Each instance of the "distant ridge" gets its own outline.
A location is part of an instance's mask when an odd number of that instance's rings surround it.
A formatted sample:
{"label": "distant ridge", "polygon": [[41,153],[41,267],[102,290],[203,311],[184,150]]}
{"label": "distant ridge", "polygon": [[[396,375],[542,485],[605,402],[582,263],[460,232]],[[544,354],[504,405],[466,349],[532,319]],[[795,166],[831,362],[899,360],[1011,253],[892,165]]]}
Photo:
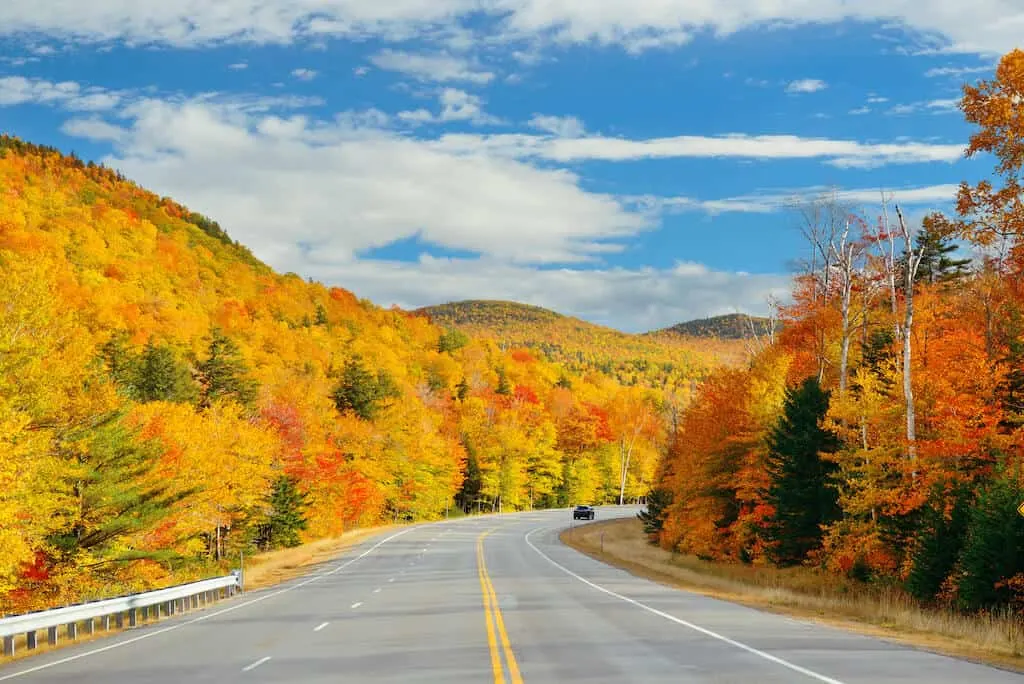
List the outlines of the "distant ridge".
{"label": "distant ridge", "polygon": [[770,332],[770,319],[764,317],[750,316],[746,314],[728,314],[718,316],[692,320],[675,325],[649,334],[654,335],[675,335],[694,338],[711,338],[727,340],[743,340],[766,335]]}

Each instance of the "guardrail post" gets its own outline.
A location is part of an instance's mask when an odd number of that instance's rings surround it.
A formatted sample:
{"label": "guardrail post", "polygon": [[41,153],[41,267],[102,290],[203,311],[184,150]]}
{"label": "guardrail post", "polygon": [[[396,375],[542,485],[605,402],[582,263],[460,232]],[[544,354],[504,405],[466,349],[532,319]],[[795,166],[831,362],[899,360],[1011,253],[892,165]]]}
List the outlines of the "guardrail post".
{"label": "guardrail post", "polygon": [[192,610],[198,609],[199,605],[199,602],[198,595],[194,595],[190,597],[191,605]]}
{"label": "guardrail post", "polygon": [[138,619],[137,615],[138,611],[134,608],[130,608],[128,612],[128,623],[131,628],[137,626],[137,619]]}
{"label": "guardrail post", "polygon": [[149,614],[149,606],[144,606],[139,609],[140,611],[140,616],[142,620],[148,620]]}
{"label": "guardrail post", "polygon": [[28,650],[33,650],[37,648],[37,634],[35,631],[31,631],[26,634],[26,646]]}
{"label": "guardrail post", "polygon": [[58,629],[55,625],[51,627],[47,628],[48,637],[48,641],[49,645],[56,645],[58,642]]}
{"label": "guardrail post", "polygon": [[123,628],[124,624],[124,612],[118,612],[115,616],[115,623],[117,628],[119,629]]}
{"label": "guardrail post", "polygon": [[168,601],[165,605],[166,616],[170,616],[174,615],[174,610],[175,606],[173,601]]}
{"label": "guardrail post", "polygon": [[110,615],[105,615],[102,617],[103,625],[103,630],[107,632],[110,628]]}
{"label": "guardrail post", "polygon": [[3,652],[4,656],[10,657],[15,655],[15,642],[13,636],[6,636],[3,640]]}
{"label": "guardrail post", "polygon": [[69,639],[76,640],[78,635],[78,627],[77,623],[70,623],[66,625],[67,636]]}
{"label": "guardrail post", "polygon": [[85,623],[85,630],[86,634],[91,635],[94,633],[94,618],[89,618]]}

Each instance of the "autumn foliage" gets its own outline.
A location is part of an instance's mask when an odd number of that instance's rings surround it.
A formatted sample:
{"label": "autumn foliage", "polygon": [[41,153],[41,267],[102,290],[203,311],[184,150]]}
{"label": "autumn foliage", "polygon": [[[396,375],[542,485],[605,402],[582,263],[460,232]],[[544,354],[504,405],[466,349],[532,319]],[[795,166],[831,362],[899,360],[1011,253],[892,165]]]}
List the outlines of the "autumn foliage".
{"label": "autumn foliage", "polygon": [[[864,213],[826,196],[799,216],[811,249],[788,306],[782,308],[778,339],[744,368],[719,369],[707,379],[678,425],[659,471],[659,520],[647,523],[664,547],[710,559],[750,563],[803,564],[826,568],[858,580],[901,585],[920,600],[971,610],[1024,603],[1024,518],[1015,511],[1024,498],[1024,198],[1019,180],[1024,164],[1024,51],[1005,55],[993,80],[965,87],[961,107],[968,121],[977,126],[968,155],[994,154],[994,178],[960,188],[956,216],[931,215],[918,227],[908,225],[896,201]],[[975,257],[968,261],[957,257],[957,238],[963,252]]]}
{"label": "autumn foliage", "polygon": [[229,237],[215,222],[141,189],[113,171],[5,136],[0,139],[0,522],[0,613],[20,611],[174,583],[234,568],[239,554],[338,534],[355,526],[436,519],[454,511],[517,510],[545,506],[635,500],[650,488],[664,434],[664,410],[679,410],[685,397],[639,387],[624,387],[606,374],[587,374],[524,347],[510,349],[433,324],[424,317],[375,307],[347,291],[275,273]]}

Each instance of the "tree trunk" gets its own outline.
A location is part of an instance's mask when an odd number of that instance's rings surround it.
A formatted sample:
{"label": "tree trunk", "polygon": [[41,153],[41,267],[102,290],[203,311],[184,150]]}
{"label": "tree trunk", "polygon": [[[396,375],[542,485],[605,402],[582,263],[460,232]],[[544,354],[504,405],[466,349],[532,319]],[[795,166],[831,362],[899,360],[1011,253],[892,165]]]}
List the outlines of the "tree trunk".
{"label": "tree trunk", "polygon": [[[912,237],[897,204],[896,209],[905,244],[906,268],[904,283],[905,313],[903,331],[903,380],[906,409],[906,433],[908,457],[911,462],[916,461],[916,417],[912,379],[912,349],[911,340],[913,328],[914,304],[914,282],[921,255],[915,255],[912,246]],[[916,467],[912,474],[916,477]]]}

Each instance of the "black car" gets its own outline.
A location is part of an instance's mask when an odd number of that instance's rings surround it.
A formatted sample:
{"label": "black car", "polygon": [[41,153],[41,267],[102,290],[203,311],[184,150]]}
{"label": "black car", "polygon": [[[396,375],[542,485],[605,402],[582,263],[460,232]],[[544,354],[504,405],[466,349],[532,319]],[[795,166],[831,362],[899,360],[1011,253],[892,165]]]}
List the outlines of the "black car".
{"label": "black car", "polygon": [[573,519],[584,519],[593,520],[595,517],[595,511],[591,506],[585,505],[577,505],[573,511]]}

